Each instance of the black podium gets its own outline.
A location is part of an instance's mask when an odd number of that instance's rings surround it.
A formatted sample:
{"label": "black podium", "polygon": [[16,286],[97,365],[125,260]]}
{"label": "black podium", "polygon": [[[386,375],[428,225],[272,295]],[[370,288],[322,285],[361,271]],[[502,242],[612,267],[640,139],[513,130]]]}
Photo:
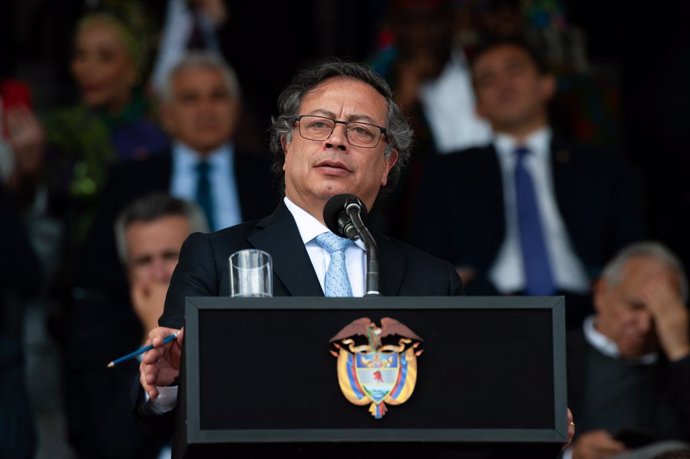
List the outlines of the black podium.
{"label": "black podium", "polygon": [[[372,453],[395,457],[519,458],[555,458],[567,438],[564,301],[562,297],[386,297],[348,298],[284,297],[276,298],[187,298],[185,344],[173,454],[173,458],[222,457],[372,457]],[[364,316],[379,324],[382,317],[390,317],[406,325],[422,338],[414,393],[405,403],[388,407],[388,412],[378,420],[368,412],[367,407],[350,404],[341,391],[330,339],[349,323]]]}

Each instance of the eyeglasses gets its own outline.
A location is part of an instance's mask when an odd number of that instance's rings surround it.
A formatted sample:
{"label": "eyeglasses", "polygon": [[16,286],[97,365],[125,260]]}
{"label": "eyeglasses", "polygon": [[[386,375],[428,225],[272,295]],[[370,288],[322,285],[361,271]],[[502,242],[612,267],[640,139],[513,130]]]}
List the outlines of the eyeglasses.
{"label": "eyeglasses", "polygon": [[385,128],[369,123],[349,121],[349,122],[337,120],[321,116],[311,115],[302,115],[295,118],[295,122],[298,123],[298,129],[301,136],[307,140],[318,141],[323,141],[329,138],[335,129],[336,124],[343,124],[345,128],[345,134],[348,141],[352,146],[364,148],[373,148],[377,146],[382,136],[387,136],[387,131]]}

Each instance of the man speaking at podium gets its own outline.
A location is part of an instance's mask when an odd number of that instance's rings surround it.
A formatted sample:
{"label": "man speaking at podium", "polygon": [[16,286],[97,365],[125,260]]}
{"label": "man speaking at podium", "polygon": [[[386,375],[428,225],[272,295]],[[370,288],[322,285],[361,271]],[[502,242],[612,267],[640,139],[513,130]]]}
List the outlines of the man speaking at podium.
{"label": "man speaking at podium", "polygon": [[[146,392],[146,411],[161,413],[172,410],[176,402],[176,387],[169,387],[178,376],[183,332],[174,341],[164,345],[162,339],[183,327],[185,298],[189,296],[229,296],[229,256],[237,250],[255,248],[271,253],[273,261],[273,287],[275,296],[363,296],[365,292],[366,256],[363,244],[334,236],[324,223],[323,210],[330,197],[345,193],[356,195],[370,209],[381,188],[395,180],[409,157],[412,134],[386,83],[370,69],[359,64],[333,61],[302,71],[278,98],[279,115],[272,120],[271,146],[276,158],[274,169],[284,187],[284,198],[272,215],[258,221],[245,223],[210,234],[195,233],[188,238],[181,250],[179,262],[171,281],[159,327],[151,331],[148,341],[156,347],[144,355],[140,367],[140,382]],[[410,246],[375,233],[380,274],[379,289],[384,296],[446,296],[461,294],[461,280],[451,265]]]}

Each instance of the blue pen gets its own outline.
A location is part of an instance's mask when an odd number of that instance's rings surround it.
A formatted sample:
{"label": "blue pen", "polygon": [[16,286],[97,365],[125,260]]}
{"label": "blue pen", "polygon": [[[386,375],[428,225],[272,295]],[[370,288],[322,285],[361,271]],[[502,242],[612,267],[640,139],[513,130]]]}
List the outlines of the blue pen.
{"label": "blue pen", "polygon": [[[110,362],[106,367],[111,368],[118,364],[132,359],[154,348],[154,347],[151,343],[150,345],[144,346],[130,353],[116,359]],[[163,343],[164,344],[170,343],[177,338],[177,333],[174,333],[164,338]]]}

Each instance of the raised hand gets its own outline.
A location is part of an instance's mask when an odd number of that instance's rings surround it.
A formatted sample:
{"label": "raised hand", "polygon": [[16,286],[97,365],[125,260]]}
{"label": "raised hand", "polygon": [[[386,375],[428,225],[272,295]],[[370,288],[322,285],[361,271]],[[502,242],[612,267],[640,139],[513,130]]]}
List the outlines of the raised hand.
{"label": "raised hand", "polygon": [[669,276],[652,276],[642,286],[642,294],[646,304],[653,318],[659,342],[664,352],[671,361],[678,360],[690,355],[690,329],[688,309],[685,307],[677,286],[673,285]]}

